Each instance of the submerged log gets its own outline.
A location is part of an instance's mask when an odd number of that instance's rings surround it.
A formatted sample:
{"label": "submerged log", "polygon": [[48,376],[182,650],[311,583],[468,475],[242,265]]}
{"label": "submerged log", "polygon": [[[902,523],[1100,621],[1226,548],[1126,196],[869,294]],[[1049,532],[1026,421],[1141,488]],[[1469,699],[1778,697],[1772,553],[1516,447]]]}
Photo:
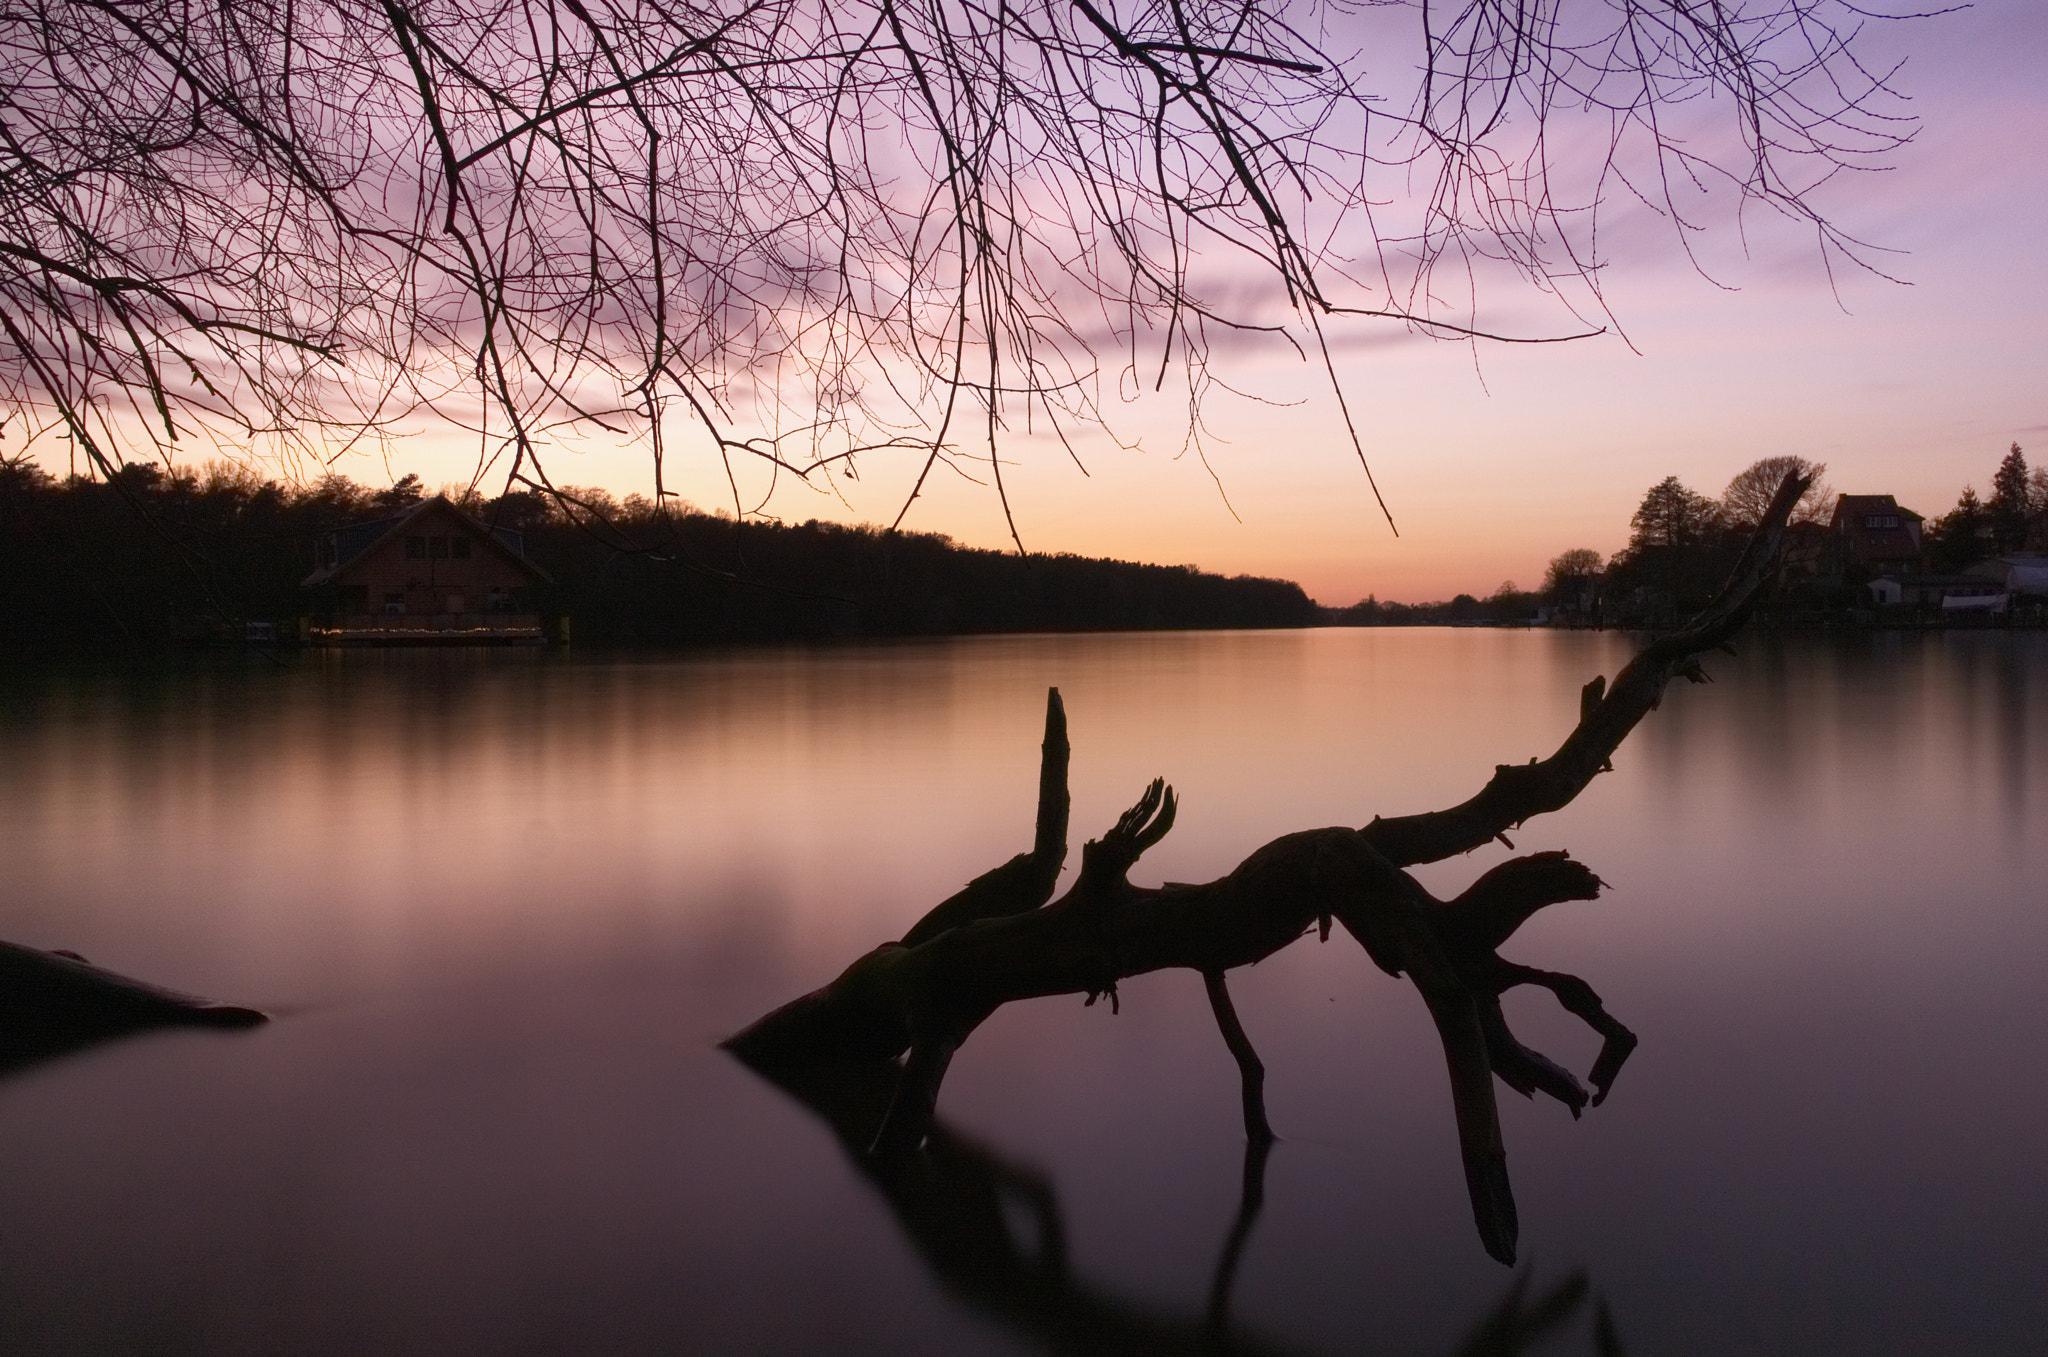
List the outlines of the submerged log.
{"label": "submerged log", "polygon": [[0,941],[0,1077],[39,1062],[129,1034],[156,1028],[183,1026],[246,1028],[268,1021],[261,1011],[180,993],[98,967],[69,952],[49,952]]}
{"label": "submerged log", "polygon": [[[1727,645],[1752,614],[1772,576],[1784,525],[1806,482],[1789,476],[1722,592],[1684,629],[1650,642],[1609,684],[1597,677],[1585,687],[1578,724],[1549,759],[1499,767],[1477,796],[1445,810],[1288,834],[1255,851],[1229,875],[1209,883],[1143,888],[1127,880],[1132,866],[1172,828],[1177,801],[1158,779],[1102,838],[1084,845],[1082,867],[1066,895],[1051,899],[1066,852],[1068,739],[1059,691],[1049,693],[1034,849],[984,875],[929,912],[898,941],[878,945],[825,986],[762,1017],[723,1043],[741,1060],[785,1086],[804,1069],[895,1062],[893,1096],[868,1152],[886,1162],[923,1152],[948,1064],[976,1027],[1004,1003],[1063,993],[1115,1000],[1119,980],[1169,967],[1201,974],[1223,1037],[1241,1070],[1246,1134],[1256,1144],[1272,1139],[1263,1104],[1263,1069],[1229,998],[1225,973],[1261,960],[1316,928],[1324,938],[1338,922],[1387,974],[1409,978],[1427,1005],[1445,1052],[1474,1221],[1489,1255],[1512,1264],[1518,1231],[1492,1084],[1494,1076],[1527,1097],[1541,1091],[1577,1115],[1604,1100],[1637,1040],[1582,979],[1505,961],[1497,951],[1532,914],[1555,903],[1596,898],[1604,883],[1564,852],[1536,853],[1501,863],[1452,900],[1436,899],[1405,869],[1481,848],[1534,816],[1564,808],[1587,786],[1677,677],[1705,683],[1698,656]],[[1518,984],[1544,987],[1604,1040],[1585,1087],[1566,1069],[1517,1041],[1503,1018],[1499,995]]]}

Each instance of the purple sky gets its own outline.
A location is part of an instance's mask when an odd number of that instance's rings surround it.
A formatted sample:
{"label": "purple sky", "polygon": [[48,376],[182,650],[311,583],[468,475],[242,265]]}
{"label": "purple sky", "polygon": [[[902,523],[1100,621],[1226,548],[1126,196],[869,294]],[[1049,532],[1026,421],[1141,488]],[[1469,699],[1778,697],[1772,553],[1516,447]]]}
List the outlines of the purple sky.
{"label": "purple sky", "polygon": [[[1701,210],[1712,230],[1692,240],[1702,273],[1679,249],[1673,228],[1622,200],[1601,225],[1602,288],[1626,335],[1534,347],[1423,342],[1382,321],[1332,331],[1332,348],[1370,460],[1402,535],[1387,531],[1320,371],[1273,347],[1218,359],[1218,374],[1275,405],[1218,394],[1204,408],[1207,462],[1181,451],[1186,398],[1156,397],[1112,411],[1122,442],[1102,434],[1076,441],[1086,476],[1054,441],[1013,434],[1003,446],[1008,496],[1025,546],[1295,578],[1323,603],[1347,604],[1366,595],[1413,601],[1539,582],[1549,558],[1568,548],[1619,549],[1644,489],[1670,474],[1711,495],[1754,459],[1790,452],[1826,462],[1836,491],[1891,494],[1931,519],[1969,482],[1982,489],[2011,441],[2048,460],[2048,75],[2048,13],[2026,0],[1991,0],[1955,14],[1880,27],[1865,56],[1909,58],[1896,80],[1923,126],[1888,173],[1851,175],[1824,187],[1815,200],[1848,233],[1891,252],[1872,255],[1900,283],[1837,267],[1831,281],[1810,235],[1754,209],[1743,219]],[[763,467],[739,467],[742,500],[785,518],[891,522],[910,491],[922,458],[908,451],[866,456],[858,482],[836,481],[834,493],[785,478],[771,490]],[[940,470],[904,524],[985,547],[1009,545],[995,491]],[[367,483],[412,470],[432,484],[468,481],[476,468],[475,436],[420,434],[378,454],[347,453],[334,468]],[[554,482],[645,493],[654,487],[644,444],[586,444],[551,455]],[[733,507],[724,469],[700,440],[676,437],[668,450],[667,485],[697,505]],[[1525,307],[1512,282],[1481,286],[1489,322],[1524,333],[1559,333],[1560,318]]]}
{"label": "purple sky", "polygon": [[[1317,372],[1276,356],[1226,369],[1236,386],[1300,403],[1283,409],[1219,396],[1207,409],[1209,467],[1180,452],[1176,411],[1127,410],[1122,429],[1135,451],[1098,437],[1080,445],[1087,477],[1056,447],[1019,438],[1006,445],[1006,485],[1027,548],[1109,555],[1295,578],[1323,603],[1345,604],[1367,595],[1410,601],[1538,582],[1550,557],[1569,547],[1620,548],[1644,489],[1669,474],[1710,495],[1756,458],[1791,452],[1826,462],[1837,491],[1891,494],[1931,519],[1951,506],[1965,482],[1983,489],[2011,441],[2048,462],[2048,12],[2022,0],[1993,0],[1956,14],[1894,27],[1879,46],[1910,58],[1899,79],[1924,126],[1890,171],[1831,185],[1820,201],[1850,233],[1899,253],[1875,257],[1904,284],[1838,270],[1833,291],[1810,238],[1756,213],[1741,234],[1721,220],[1699,249],[1721,287],[1688,266],[1664,225],[1625,220],[1602,238],[1613,262],[1603,286],[1637,353],[1616,337],[1538,348],[1430,343],[1361,328],[1338,360],[1374,468],[1403,536],[1390,536]],[[916,458],[869,458],[859,483],[840,486],[849,503],[785,482],[768,507],[786,518],[892,519],[916,474]],[[990,547],[1008,539],[993,491],[938,472],[904,525]],[[557,459],[556,476],[624,491],[645,488],[644,458],[629,450]],[[732,503],[717,466],[701,460],[673,469],[684,495],[703,506]]]}

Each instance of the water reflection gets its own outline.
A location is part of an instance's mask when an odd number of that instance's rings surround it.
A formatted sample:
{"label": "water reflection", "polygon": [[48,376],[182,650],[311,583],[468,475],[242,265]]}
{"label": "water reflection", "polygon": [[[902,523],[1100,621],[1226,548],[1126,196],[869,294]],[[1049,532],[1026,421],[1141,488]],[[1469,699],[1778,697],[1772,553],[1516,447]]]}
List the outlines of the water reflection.
{"label": "water reflection", "polygon": [[[1104,826],[1156,774],[1181,791],[1181,826],[1145,860],[1152,879],[1211,880],[1277,834],[1450,803],[1502,762],[1549,750],[1577,716],[1578,685],[1626,660],[1624,636],[1392,631],[1190,636],[1038,637],[672,658],[348,656],[285,672],[266,665],[0,672],[0,938],[77,951],[117,970],[298,1015],[228,1042],[175,1034],[113,1044],[0,1083],[0,1348],[31,1353],[1018,1352],[1024,1339],[958,1305],[821,1125],[710,1047],[1022,845],[1043,691],[1058,684],[1073,712],[1075,825]],[[1600,904],[1550,912],[1517,937],[1521,960],[1585,974],[1644,1041],[1599,1119],[1503,1100],[1527,1248],[1545,1279],[1587,1266],[1643,1351],[1812,1354],[2031,1353],[2048,1326],[2043,1035],[2048,1029],[2048,916],[2039,907],[2048,807],[2048,636],[1752,637],[1647,721],[1577,804],[1516,840],[1522,852],[1567,847],[1617,888]],[[1283,1141],[1229,1293],[1232,1318],[1286,1349],[1444,1353],[1499,1296],[1495,1268],[1472,1249],[1434,1039],[1415,997],[1346,948],[1301,945],[1231,978]],[[948,1075],[947,1110],[961,1136],[1058,1184],[1071,1275],[1147,1314],[1198,1328],[1241,1197],[1237,1076],[1192,976],[1127,984],[1121,1014],[1040,1000],[992,1019]],[[1595,1053],[1570,1020],[1535,1002],[1508,1015],[1529,1042],[1582,1069]],[[1453,894],[1504,851],[1430,869],[1427,885]]]}
{"label": "water reflection", "polygon": [[[1177,1357],[1275,1357],[1297,1351],[1242,1332],[1230,1320],[1231,1289],[1262,1208],[1273,1141],[1252,1139],[1245,1146],[1240,1199],[1209,1284],[1206,1309],[1199,1318],[1179,1318],[1130,1303],[1076,1276],[1056,1186],[1043,1174],[1012,1161],[939,1119],[931,1125],[922,1152],[910,1157],[882,1157],[869,1153],[896,1093],[901,1071],[893,1061],[758,1070],[828,1123],[850,1163],[879,1191],[923,1260],[954,1296],[1050,1353],[1071,1357]],[[1578,1316],[1589,1291],[1584,1275],[1576,1273],[1529,1301],[1527,1275],[1518,1281],[1458,1349],[1460,1357],[1515,1357],[1558,1335]],[[1619,1357],[1622,1347],[1604,1299],[1596,1302],[1592,1343],[1601,1357]]]}

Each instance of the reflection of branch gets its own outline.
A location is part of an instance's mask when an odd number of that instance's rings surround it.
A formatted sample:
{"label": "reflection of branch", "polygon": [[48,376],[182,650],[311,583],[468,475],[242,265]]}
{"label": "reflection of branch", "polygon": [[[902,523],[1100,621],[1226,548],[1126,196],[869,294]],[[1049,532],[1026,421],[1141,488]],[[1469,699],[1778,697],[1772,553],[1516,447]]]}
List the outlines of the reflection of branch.
{"label": "reflection of branch", "polygon": [[1212,1331],[1222,1332],[1228,1329],[1230,1296],[1244,1251],[1264,1204],[1265,1175],[1273,1144],[1270,1134],[1266,1138],[1252,1137],[1246,1142],[1239,1207],[1218,1260],[1210,1289],[1205,1323]]}
{"label": "reflection of branch", "polygon": [[[1224,878],[1198,885],[1132,886],[1127,873],[1173,824],[1176,798],[1159,779],[1101,840],[1087,843],[1076,882],[1060,900],[1049,902],[1065,847],[1068,738],[1057,691],[1049,697],[1036,846],[935,908],[904,937],[858,959],[834,982],[765,1016],[727,1041],[727,1047],[764,1073],[906,1059],[871,1145],[878,1161],[911,1165],[928,1138],[941,1085],[954,1053],[995,1009],[1016,1000],[1062,994],[1115,998],[1119,980],[1170,967],[1203,975],[1219,1027],[1241,1070],[1246,1133],[1255,1144],[1272,1138],[1263,1107],[1261,1065],[1229,999],[1223,976],[1338,921],[1384,971],[1411,979],[1427,1006],[1444,1049],[1474,1221],[1490,1256],[1513,1262],[1518,1229],[1493,1090],[1494,1076],[1527,1097],[1541,1091],[1577,1114],[1604,1098],[1637,1040],[1582,979],[1506,962],[1497,951],[1537,910],[1599,895],[1600,878],[1562,852],[1535,853],[1499,864],[1453,900],[1435,899],[1404,868],[1482,846],[1531,816],[1565,806],[1594,778],[1675,676],[1705,682],[1696,655],[1727,642],[1755,608],[1771,575],[1779,534],[1805,483],[1789,475],[1727,586],[1688,628],[1650,643],[1608,688],[1597,678],[1583,696],[1581,722],[1549,761],[1500,768],[1478,796],[1447,811],[1290,834],[1261,847]],[[1545,988],[1604,1038],[1589,1094],[1570,1073],[1513,1038],[1499,1006],[1502,991],[1525,983]]]}
{"label": "reflection of branch", "polygon": [[[1075,1278],[1057,1191],[1042,1174],[1011,1161],[935,1119],[928,1130],[921,1154],[882,1158],[866,1152],[896,1094],[898,1070],[890,1061],[755,1068],[826,1121],[852,1162],[883,1196],[912,1245],[935,1275],[959,1300],[1055,1354],[1083,1357],[1280,1355],[1286,1350],[1234,1330],[1229,1317],[1230,1291],[1262,1206],[1271,1142],[1251,1142],[1246,1147],[1240,1202],[1217,1261],[1203,1318],[1196,1322],[1147,1312]],[[1514,1357],[1572,1320],[1589,1291],[1583,1274],[1575,1274],[1527,1303],[1527,1277],[1520,1278],[1459,1349],[1459,1357]],[[1610,1336],[1613,1327],[1602,1302],[1596,1317]],[[1599,1357],[1620,1353],[1618,1345],[1598,1347]]]}
{"label": "reflection of branch", "polygon": [[[1148,1313],[1076,1279],[1070,1271],[1065,1227],[1054,1188],[1042,1175],[1005,1159],[937,1120],[930,1123],[921,1154],[882,1158],[866,1153],[896,1092],[899,1071],[888,1061],[831,1066],[756,1068],[827,1121],[851,1159],[885,1198],[910,1241],[938,1279],[963,1302],[1060,1354],[1214,1354],[1273,1354],[1283,1350],[1226,1330],[1215,1310],[1257,1211],[1256,1203],[1241,1208],[1219,1271],[1213,1323],[1175,1319]],[[1248,1158],[1246,1184],[1248,1203],[1259,1189]]]}

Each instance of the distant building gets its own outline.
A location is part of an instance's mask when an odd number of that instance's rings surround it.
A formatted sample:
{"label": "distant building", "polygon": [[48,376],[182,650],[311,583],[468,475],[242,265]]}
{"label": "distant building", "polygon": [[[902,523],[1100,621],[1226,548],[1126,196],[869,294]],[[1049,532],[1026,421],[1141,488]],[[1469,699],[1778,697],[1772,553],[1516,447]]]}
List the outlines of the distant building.
{"label": "distant building", "polygon": [[311,640],[319,644],[538,643],[545,638],[535,592],[552,581],[525,557],[522,534],[509,528],[493,528],[467,515],[442,496],[434,496],[397,515],[354,525],[328,535],[320,544],[318,565],[301,584],[316,596]]}
{"label": "distant building", "polygon": [[1936,609],[1947,612],[2003,609],[2004,603],[1993,601],[2005,599],[2010,591],[1999,581],[1978,572],[1956,575],[1942,575],[1910,573],[1900,575],[1884,574],[1870,580],[1865,586],[1875,604],[1881,608],[1902,607],[1924,610]]}
{"label": "distant building", "polygon": [[1875,575],[1901,576],[1919,573],[1923,516],[1901,507],[1892,495],[1843,495],[1838,498],[1828,529],[1835,574],[1853,573],[1866,578]]}
{"label": "distant building", "polygon": [[1987,580],[2009,593],[2037,598],[2048,597],[2048,554],[2015,553],[1975,563],[1966,569],[1966,574]]}

